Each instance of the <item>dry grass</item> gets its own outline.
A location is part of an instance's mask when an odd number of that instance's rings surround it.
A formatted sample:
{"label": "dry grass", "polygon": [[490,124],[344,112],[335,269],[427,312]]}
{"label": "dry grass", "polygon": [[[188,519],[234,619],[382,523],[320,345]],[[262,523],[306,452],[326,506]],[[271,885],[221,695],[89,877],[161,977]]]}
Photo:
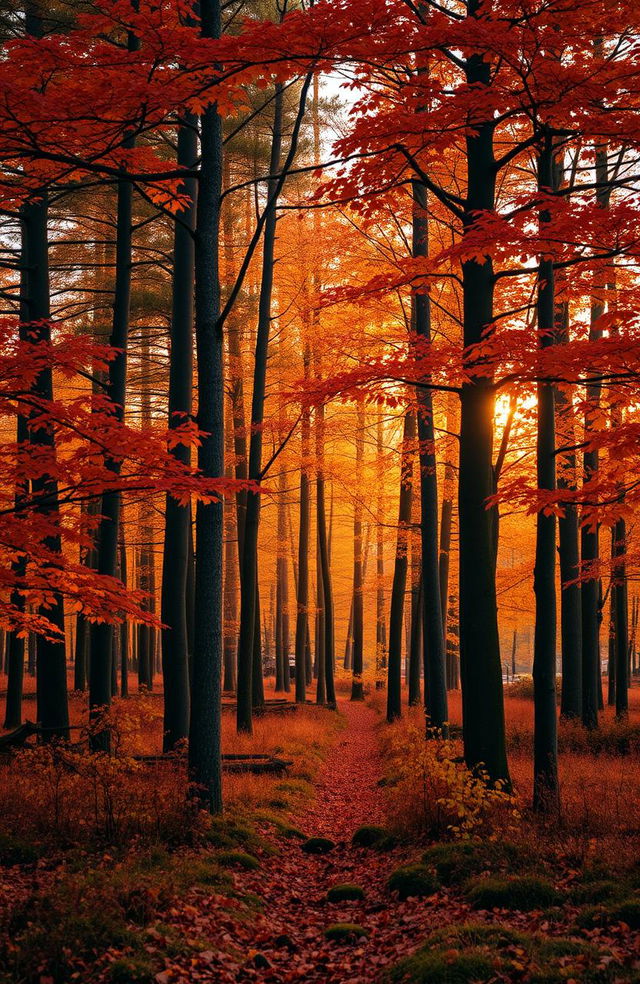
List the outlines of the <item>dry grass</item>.
{"label": "dry grass", "polygon": [[[522,819],[518,839],[529,840],[539,848],[542,838],[550,850],[564,857],[568,863],[581,866],[595,859],[614,870],[623,870],[640,855],[640,759],[637,752],[640,729],[640,687],[636,682],[630,692],[630,712],[628,722],[616,722],[613,710],[607,707],[601,715],[601,726],[597,733],[590,735],[578,723],[559,721],[559,763],[562,804],[561,821],[547,826],[530,812],[532,786],[533,702],[529,699],[507,696],[504,700],[510,770]],[[392,726],[398,731],[408,731],[424,725],[423,710],[419,707],[405,710],[402,721]],[[461,725],[461,692],[450,692],[449,697],[450,722]],[[372,692],[369,699],[384,713],[385,695]],[[462,749],[459,740],[456,745],[459,754]]]}

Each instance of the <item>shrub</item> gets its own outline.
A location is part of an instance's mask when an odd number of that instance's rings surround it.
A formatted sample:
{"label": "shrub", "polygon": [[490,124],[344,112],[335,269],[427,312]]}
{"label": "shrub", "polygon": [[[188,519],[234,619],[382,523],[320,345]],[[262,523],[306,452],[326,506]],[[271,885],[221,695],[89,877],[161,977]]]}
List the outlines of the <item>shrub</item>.
{"label": "shrub", "polygon": [[307,839],[301,846],[301,848],[305,853],[317,855],[322,855],[328,853],[335,848],[335,843],[328,838],[324,837],[316,836]]}
{"label": "shrub", "polygon": [[481,909],[501,908],[528,911],[545,908],[558,902],[559,895],[551,883],[542,878],[532,876],[506,877],[485,877],[472,880],[468,885],[465,893],[468,900],[474,908]]}
{"label": "shrub", "polygon": [[339,923],[330,926],[324,930],[324,935],[326,939],[333,942],[346,943],[356,943],[359,939],[368,937],[369,931],[357,924],[347,923]]}
{"label": "shrub", "polygon": [[412,727],[407,730],[401,725],[389,730],[389,780],[387,786],[390,813],[394,827],[402,831],[427,836],[434,840],[462,838],[480,834],[491,829],[495,825],[497,812],[506,813],[512,818],[518,818],[512,797],[500,786],[496,787],[489,784],[487,775],[481,770],[471,773],[458,758],[455,744],[448,740],[433,739],[425,740],[423,733]]}
{"label": "shrub", "polygon": [[397,893],[402,901],[412,897],[422,898],[432,895],[438,890],[438,884],[432,872],[424,865],[416,864],[398,868],[393,872],[388,881],[388,889]]}
{"label": "shrub", "polygon": [[327,893],[327,899],[329,902],[352,901],[363,899],[365,895],[364,890],[358,885],[351,883],[346,883],[332,886]]}

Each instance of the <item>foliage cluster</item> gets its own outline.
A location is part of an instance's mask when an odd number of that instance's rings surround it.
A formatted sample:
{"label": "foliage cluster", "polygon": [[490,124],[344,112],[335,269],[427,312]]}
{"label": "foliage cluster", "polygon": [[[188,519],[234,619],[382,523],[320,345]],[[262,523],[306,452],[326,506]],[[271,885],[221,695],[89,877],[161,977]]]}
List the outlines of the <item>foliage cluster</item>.
{"label": "foliage cluster", "polygon": [[499,816],[503,822],[514,822],[519,818],[513,797],[498,784],[488,784],[486,774],[480,769],[472,773],[464,766],[455,743],[449,740],[435,739],[425,741],[423,733],[411,726],[405,728],[400,724],[390,729],[383,740],[386,747],[389,778],[387,782],[389,813],[392,824],[398,831],[426,836],[433,839],[464,838],[490,831]]}

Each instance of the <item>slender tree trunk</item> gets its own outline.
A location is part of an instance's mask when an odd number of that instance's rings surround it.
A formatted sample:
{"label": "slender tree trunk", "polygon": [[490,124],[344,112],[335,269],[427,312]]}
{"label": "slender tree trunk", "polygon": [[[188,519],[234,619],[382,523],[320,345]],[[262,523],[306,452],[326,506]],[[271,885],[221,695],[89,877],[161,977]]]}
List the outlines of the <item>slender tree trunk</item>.
{"label": "slender tree trunk", "polygon": [[[189,735],[189,641],[187,607],[187,590],[191,517],[191,506],[166,495],[161,597],[161,618],[163,625],[161,640],[164,709],[163,724],[163,749],[168,752]],[[189,177],[183,181],[182,193],[186,200],[186,206],[178,215],[174,224],[174,258],[172,274],[172,311],[170,333],[169,393],[168,397],[169,427],[174,428],[189,420],[192,414],[193,362],[195,230],[197,199],[197,179]],[[197,120],[188,114],[181,122],[178,131],[177,161],[179,166],[191,169],[195,166],[198,154]],[[178,445],[172,452],[179,461],[189,465],[191,457],[188,445]]]}
{"label": "slender tree trunk", "polygon": [[384,458],[383,425],[382,413],[378,413],[376,439],[377,461],[376,546],[376,689],[384,688],[387,657],[387,644],[385,614],[384,555],[384,546],[383,533],[385,521],[384,494]]}
{"label": "slender tree trunk", "polygon": [[[130,315],[132,247],[132,219],[133,185],[125,178],[118,178],[117,187],[116,262],[112,329],[110,344],[118,353],[110,362],[107,392],[117,419],[123,422],[125,412],[128,340]],[[90,663],[89,700],[92,716],[96,717],[102,709],[110,704],[114,630],[112,625],[104,622],[92,624],[90,636]],[[118,529],[121,497],[119,491],[110,491],[103,495],[100,509],[101,517],[96,539],[98,574],[114,577],[116,572],[118,543]],[[92,734],[91,744],[94,751],[110,751],[110,735],[106,729]],[[132,52],[138,50],[140,44],[133,34],[128,34],[128,49]],[[112,459],[107,462],[108,467],[116,476],[120,473],[121,461]],[[134,137],[127,137],[125,147],[134,147]]]}
{"label": "slender tree trunk", "polygon": [[322,583],[322,601],[324,621],[323,652],[324,674],[326,696],[326,702],[329,707],[336,707],[334,676],[335,657],[334,652],[334,614],[329,555],[329,547],[326,518],[324,460],[324,407],[322,403],[316,410],[316,457],[317,461],[316,488],[318,547],[320,563],[320,572]]}
{"label": "slender tree trunk", "polygon": [[[580,582],[579,519],[577,507],[567,502],[558,521],[561,594],[562,689],[561,696],[561,715],[568,718],[580,718],[582,714],[582,611]],[[556,392],[556,408],[559,446],[571,447],[575,446],[572,397],[560,387]],[[557,483],[560,490],[576,488],[576,456],[573,450],[559,456]],[[556,339],[561,344],[568,342],[569,307],[567,302],[556,303]]]}
{"label": "slender tree trunk", "polygon": [[[440,589],[438,527],[438,499],[433,404],[430,378],[427,374],[417,388],[418,411],[417,418],[419,445],[421,518],[420,525],[421,532],[423,625],[423,654],[427,718],[426,722],[427,734],[446,732],[448,718],[446,675],[446,662]],[[413,184],[414,209],[413,214],[413,257],[428,257],[428,228],[426,188],[416,180]],[[431,322],[430,299],[427,291],[412,296],[412,322],[416,337],[428,346],[431,342]]]}
{"label": "slender tree trunk", "polygon": [[[306,402],[302,409],[301,434],[300,501],[298,552],[297,602],[295,638],[295,701],[303,704],[306,700],[307,673],[306,668],[306,650],[309,633],[309,561],[310,539],[310,484],[309,467],[310,445],[310,412]],[[308,341],[305,339],[303,360],[305,380],[309,378],[311,354]]]}
{"label": "slender tree trunk", "polygon": [[[276,88],[274,107],[274,118],[269,173],[271,177],[267,184],[268,203],[265,207],[269,209],[265,223],[258,325],[255,354],[249,459],[249,479],[259,483],[262,469],[262,438],[272,298],[277,214],[276,208],[277,176],[280,164],[282,130],[283,88],[279,83]],[[260,513],[260,493],[251,490],[247,498],[240,582],[241,598],[238,658],[237,730],[252,733],[252,699],[254,691],[254,652],[256,628],[257,556]]]}
{"label": "slender tree trunk", "polygon": [[[460,663],[463,698],[464,755],[469,768],[483,765],[491,780],[509,783],[505,738],[503,692],[497,614],[492,518],[485,505],[493,490],[493,438],[494,392],[491,379],[482,366],[474,366],[472,353],[465,358],[467,372],[473,377],[462,386],[459,485],[460,591]],[[495,166],[493,148],[495,122],[492,118],[477,123],[466,139],[467,151],[468,187],[464,218],[465,230],[473,227],[478,215],[493,212],[495,195]],[[482,341],[493,324],[494,273],[491,258],[481,262],[474,258],[463,262],[463,339],[466,350]],[[469,85],[491,86],[491,68],[481,55],[475,54],[466,61],[466,75]],[[468,12],[475,17],[480,6],[478,0],[468,0]]]}
{"label": "slender tree trunk", "polygon": [[402,715],[401,689],[402,665],[402,630],[408,563],[408,532],[411,522],[411,508],[413,477],[413,458],[415,453],[416,421],[414,410],[408,409],[405,414],[403,432],[400,489],[397,536],[389,622],[388,686],[387,691],[387,719],[390,723]]}
{"label": "slender tree trunk", "polygon": [[[69,725],[66,668],[65,630],[63,600],[61,595],[56,593],[48,606],[41,608],[40,612],[54,627],[55,637],[40,636],[37,643],[37,718],[43,728],[46,741],[58,737],[67,738]],[[46,192],[42,190],[38,202],[27,203],[22,209],[22,228],[27,269],[27,302],[30,339],[48,346],[51,338],[48,245],[48,201]],[[32,482],[32,494],[43,499],[40,511],[49,518],[56,517],[59,511],[57,478],[49,475],[41,475]],[[53,397],[53,381],[51,368],[44,368],[38,374],[30,389],[36,400],[52,401]],[[31,444],[50,450],[55,449],[55,437],[51,426],[40,426],[29,431]],[[37,37],[41,36],[41,22],[38,14],[30,13],[27,9],[27,33]],[[54,554],[61,554],[60,535],[54,534],[44,541],[46,547]]]}
{"label": "slender tree trunk", "polygon": [[[535,623],[533,673],[534,687],[534,777],[533,808],[542,813],[558,813],[560,804],[559,793],[557,749],[556,673],[555,514],[539,511],[536,524],[536,549],[534,573]],[[540,380],[537,385],[537,488],[546,491],[554,491],[556,487],[555,462],[555,398],[552,384]],[[553,261],[544,257],[539,261],[537,310],[540,348],[546,348],[553,344],[555,323],[555,297]],[[542,194],[549,194],[553,187],[553,145],[551,136],[545,133],[543,146],[538,159],[538,187]],[[541,232],[550,219],[548,211],[543,209],[540,214]]]}
{"label": "slender tree trunk", "polygon": [[[220,199],[222,184],[222,121],[214,105],[206,109],[201,118],[201,162],[195,238],[195,325],[198,365],[198,426],[204,434],[198,453],[198,464],[206,479],[218,479],[224,476],[224,379],[222,326],[220,322],[219,240],[220,226]],[[213,812],[222,811],[222,785],[220,741],[223,640],[222,598],[224,521],[223,502],[198,503],[196,519],[195,613],[189,741],[189,768],[201,803]],[[203,38],[215,38],[220,36],[220,0],[200,0],[201,31]]]}
{"label": "slender tree trunk", "polygon": [[[585,577],[581,590],[582,612],[582,723],[589,729],[597,728],[600,689],[599,586],[597,573],[593,570],[599,557],[599,536],[597,522],[582,525],[581,538],[582,568]],[[600,187],[595,194],[600,208],[607,209],[609,203],[607,151],[605,147],[597,146],[595,156],[596,181]],[[591,303],[590,341],[598,341],[602,336],[601,319],[605,311],[604,296],[605,286],[604,282],[595,285]],[[587,382],[586,391],[588,407],[585,413],[585,433],[589,433],[592,414],[598,415],[602,385],[598,379]],[[599,467],[598,449],[587,449],[584,454],[583,465],[585,481],[596,475]]]}
{"label": "slender tree trunk", "polygon": [[[25,650],[25,638],[10,630],[5,636],[5,664],[7,675],[7,696],[5,710],[4,728],[10,729],[19,727],[22,722],[22,705],[24,678]],[[27,241],[24,229],[21,225],[20,319],[19,335],[22,341],[26,336],[26,326],[29,321],[29,307],[28,294],[29,290]],[[16,436],[18,446],[28,445],[29,440],[28,421],[26,415],[18,413],[16,423]],[[17,512],[29,496],[29,482],[27,478],[16,484],[14,501]],[[11,595],[12,605],[19,611],[24,613],[26,609],[25,596],[15,588]],[[21,558],[12,562],[12,572],[18,581],[24,576],[26,565],[26,558]]]}
{"label": "slender tree trunk", "polygon": [[326,627],[324,604],[324,588],[319,538],[319,532],[317,538],[316,555],[317,599],[316,632],[315,636],[316,642],[316,664],[315,668],[316,682],[316,703],[322,705],[326,704],[326,676],[325,669],[326,647],[325,633]]}
{"label": "slender tree trunk", "polygon": [[363,669],[364,628],[363,589],[363,552],[362,529],[362,501],[360,491],[363,487],[364,447],[365,411],[363,398],[358,398],[356,432],[356,486],[357,490],[354,508],[354,568],[353,591],[353,666],[351,701],[364,700]]}

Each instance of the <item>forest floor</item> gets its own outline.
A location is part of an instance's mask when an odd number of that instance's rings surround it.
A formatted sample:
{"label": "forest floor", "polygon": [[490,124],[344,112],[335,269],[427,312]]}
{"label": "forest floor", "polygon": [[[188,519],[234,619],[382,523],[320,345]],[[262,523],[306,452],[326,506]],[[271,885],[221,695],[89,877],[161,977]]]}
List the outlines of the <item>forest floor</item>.
{"label": "forest floor", "polygon": [[[0,984],[221,984],[307,982],[311,984],[376,984],[381,981],[437,984],[640,984],[640,824],[638,820],[638,687],[633,690],[633,744],[621,754],[593,750],[575,728],[563,728],[564,821],[542,827],[528,811],[531,727],[530,700],[508,698],[511,759],[519,788],[518,813],[503,825],[497,815],[472,843],[442,842],[413,823],[423,794],[420,775],[409,772],[404,786],[396,783],[397,758],[412,763],[424,724],[422,709],[414,708],[390,728],[383,723],[384,692],[372,692],[364,704],[339,697],[338,714],[310,704],[296,712],[256,718],[253,737],[237,737],[232,714],[223,716],[225,750],[277,752],[293,762],[287,776],[225,776],[226,815],[204,827],[185,810],[184,777],[177,763],[149,772],[107,759],[86,764],[86,758],[38,750],[5,765],[0,780],[0,802],[5,832],[0,834]],[[144,697],[122,702],[123,727],[158,738],[159,701]],[[368,827],[392,828],[406,835],[356,847],[352,835]],[[418,866],[416,891],[390,891],[389,877],[405,866]],[[329,901],[329,890],[348,885],[360,889],[359,898]],[[605,715],[600,741],[619,742],[620,734]],[[327,853],[308,853],[310,838],[328,838]],[[101,808],[91,820],[92,803],[101,789]],[[451,720],[460,713],[454,696]]]}

